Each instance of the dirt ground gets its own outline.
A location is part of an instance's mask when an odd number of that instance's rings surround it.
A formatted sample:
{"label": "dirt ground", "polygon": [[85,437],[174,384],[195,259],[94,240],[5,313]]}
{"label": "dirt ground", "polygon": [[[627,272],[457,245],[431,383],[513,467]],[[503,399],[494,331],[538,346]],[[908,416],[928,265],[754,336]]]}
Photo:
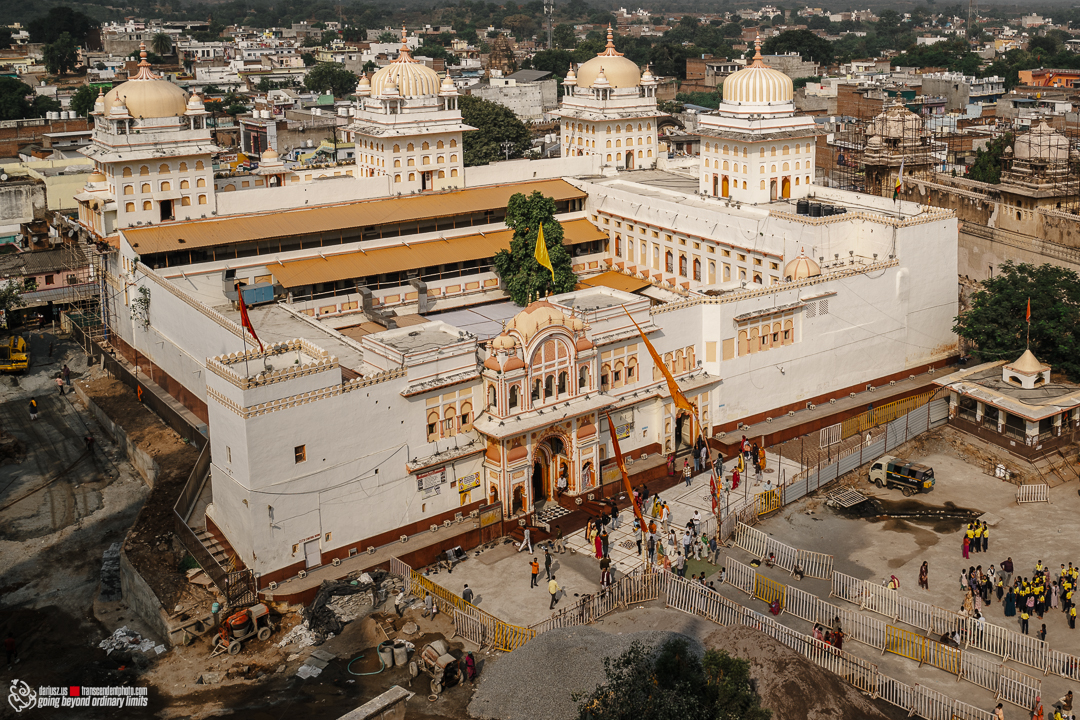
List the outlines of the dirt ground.
{"label": "dirt ground", "polygon": [[124,428],[132,442],[152,456],[160,467],[160,472],[124,545],[129,560],[151,587],[165,608],[172,608],[182,601],[188,586],[185,576],[176,570],[183,554],[174,551],[172,541],[173,507],[198,457],[198,451],[139,402],[135,394],[123,383],[108,377],[101,377],[81,385],[86,394],[111,418]]}
{"label": "dirt ground", "polygon": [[820,667],[778,641],[753,628],[742,626],[717,629],[703,640],[707,649],[723,650],[749,662],[751,678],[755,680],[762,707],[772,710],[772,720],[899,720],[908,714],[884,702],[871,700],[838,676]]}

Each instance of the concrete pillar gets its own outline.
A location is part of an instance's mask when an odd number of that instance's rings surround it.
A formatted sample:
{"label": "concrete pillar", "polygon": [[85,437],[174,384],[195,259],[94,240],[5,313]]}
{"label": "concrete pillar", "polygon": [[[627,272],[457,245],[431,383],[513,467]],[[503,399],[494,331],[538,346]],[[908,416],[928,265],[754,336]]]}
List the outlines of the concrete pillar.
{"label": "concrete pillar", "polygon": [[983,419],[985,411],[985,405],[981,402],[977,402],[976,413],[976,421],[981,423]]}
{"label": "concrete pillar", "polygon": [[1054,416],[1052,421],[1053,423],[1054,432],[1055,436],[1060,436],[1062,432],[1062,422],[1063,414],[1059,414]]}
{"label": "concrete pillar", "polygon": [[959,407],[959,395],[955,392],[949,392],[949,417],[954,418],[957,416]]}
{"label": "concrete pillar", "polygon": [[1026,436],[1025,441],[1026,445],[1033,446],[1038,445],[1039,426],[1038,422],[1034,422],[1029,420],[1025,420],[1025,434]]}

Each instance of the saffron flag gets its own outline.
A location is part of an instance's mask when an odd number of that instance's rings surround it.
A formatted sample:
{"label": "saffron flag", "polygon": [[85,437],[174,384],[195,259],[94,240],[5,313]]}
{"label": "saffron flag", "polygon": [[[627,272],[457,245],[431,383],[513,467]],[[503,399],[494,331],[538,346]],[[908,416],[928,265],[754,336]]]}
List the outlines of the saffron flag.
{"label": "saffron flag", "polygon": [[247,310],[240,283],[236,283],[236,288],[238,293],[238,297],[241,319],[241,326],[249,331],[259,345],[260,352],[264,351],[263,345],[251,323]]}
{"label": "saffron flag", "polygon": [[903,182],[904,160],[902,159],[900,167],[899,172],[894,191],[893,200],[895,201],[898,199],[899,193],[902,188]]}
{"label": "saffron flag", "polygon": [[554,281],[554,271],[545,242],[543,232],[543,226],[541,223],[534,252],[534,256],[538,263],[549,270]]}
{"label": "saffron flag", "polygon": [[639,333],[656,366],[660,369],[666,380],[670,394],[676,407],[690,413],[692,417],[696,414],[694,407],[685,397],[668,369],[650,342],[624,306],[623,309]]}
{"label": "saffron flag", "polygon": [[[609,427],[609,431],[612,441],[617,464],[621,473],[623,479],[625,492],[630,499],[634,498],[633,489],[629,480],[624,461],[618,441],[617,432],[609,414],[605,413]],[[643,533],[647,532],[647,526],[641,511],[637,503],[632,503],[635,515],[638,521]]]}
{"label": "saffron flag", "polygon": [[1031,315],[1031,308],[1030,299],[1029,297],[1027,301],[1026,320],[1029,324],[1030,323]]}

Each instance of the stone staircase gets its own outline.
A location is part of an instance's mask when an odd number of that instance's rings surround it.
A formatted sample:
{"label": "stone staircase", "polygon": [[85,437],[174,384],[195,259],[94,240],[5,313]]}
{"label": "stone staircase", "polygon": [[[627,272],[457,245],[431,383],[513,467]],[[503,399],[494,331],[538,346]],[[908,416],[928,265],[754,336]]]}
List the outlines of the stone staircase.
{"label": "stone staircase", "polygon": [[1052,488],[1076,480],[1080,480],[1077,468],[1077,460],[1074,448],[1066,448],[1064,452],[1059,449],[1034,460],[1031,464],[1047,485]]}
{"label": "stone staircase", "polygon": [[233,555],[232,548],[228,546],[226,542],[216,537],[209,531],[203,529],[195,531],[195,535],[215,560],[222,568],[229,569]]}

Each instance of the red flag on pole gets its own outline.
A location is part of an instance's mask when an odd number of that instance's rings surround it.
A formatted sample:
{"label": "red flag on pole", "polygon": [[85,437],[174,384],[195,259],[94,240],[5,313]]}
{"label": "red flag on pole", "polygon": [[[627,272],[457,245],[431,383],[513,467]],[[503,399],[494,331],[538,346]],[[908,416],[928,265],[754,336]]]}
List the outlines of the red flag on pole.
{"label": "red flag on pole", "polygon": [[242,327],[248,330],[259,345],[260,352],[264,352],[263,345],[257,335],[251,323],[243,296],[241,285],[237,283],[236,288],[238,293],[238,297],[241,319],[241,323]]}
{"label": "red flag on pole", "polygon": [[633,502],[633,490],[626,470],[623,456],[618,441],[616,429],[611,419],[609,414],[605,413],[609,427],[609,432],[611,437],[616,458],[617,465],[623,478],[624,488],[628,496],[631,500],[634,512],[643,533],[647,532],[648,527],[637,503]]}
{"label": "red flag on pole", "polygon": [[1029,297],[1027,301],[1026,320],[1029,324],[1030,323],[1031,315],[1031,308],[1030,299]]}

